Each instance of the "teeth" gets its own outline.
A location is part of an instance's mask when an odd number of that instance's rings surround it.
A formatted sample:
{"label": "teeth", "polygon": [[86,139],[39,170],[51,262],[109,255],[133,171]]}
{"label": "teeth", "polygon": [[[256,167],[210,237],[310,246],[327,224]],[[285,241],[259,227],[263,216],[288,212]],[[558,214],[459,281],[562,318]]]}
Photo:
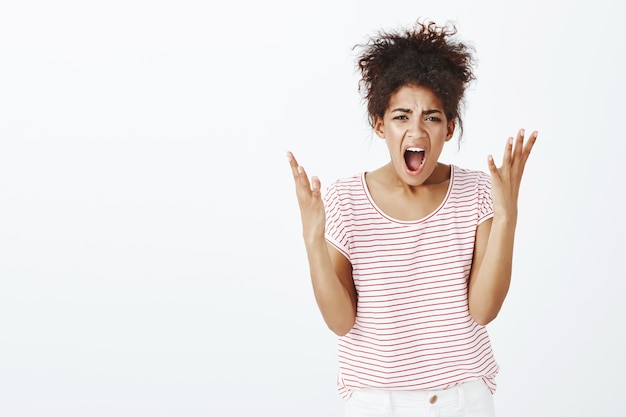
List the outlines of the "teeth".
{"label": "teeth", "polygon": [[424,152],[424,149],[416,147],[411,147],[406,149],[408,150],[406,151],[417,152]]}

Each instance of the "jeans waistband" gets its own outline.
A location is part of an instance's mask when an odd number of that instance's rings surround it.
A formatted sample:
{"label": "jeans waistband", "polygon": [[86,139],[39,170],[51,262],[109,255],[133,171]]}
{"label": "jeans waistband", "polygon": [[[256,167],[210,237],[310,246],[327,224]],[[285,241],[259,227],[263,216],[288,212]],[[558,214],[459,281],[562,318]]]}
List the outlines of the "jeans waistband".
{"label": "jeans waistband", "polygon": [[433,390],[386,390],[367,388],[354,390],[351,396],[368,402],[389,405],[399,406],[406,405],[417,406],[422,404],[425,406],[436,406],[447,405],[453,403],[463,403],[465,394],[471,394],[471,391],[481,390],[485,390],[485,383],[481,380],[471,380],[449,388]]}

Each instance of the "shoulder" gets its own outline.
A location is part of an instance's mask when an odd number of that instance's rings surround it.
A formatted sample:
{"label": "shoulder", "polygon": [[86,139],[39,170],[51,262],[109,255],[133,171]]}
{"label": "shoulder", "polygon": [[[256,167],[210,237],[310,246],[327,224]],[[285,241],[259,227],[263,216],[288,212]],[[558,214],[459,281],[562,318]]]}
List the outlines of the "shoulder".
{"label": "shoulder", "polygon": [[328,186],[323,197],[327,214],[334,213],[343,213],[352,212],[354,208],[362,206],[367,200],[367,195],[364,186],[364,174],[357,174],[336,180]]}
{"label": "shoulder", "polygon": [[326,195],[329,196],[333,195],[338,196],[347,196],[357,194],[364,192],[364,173],[359,173],[348,177],[344,177],[336,180],[330,184],[327,188]]}
{"label": "shoulder", "polygon": [[455,176],[460,179],[474,179],[481,180],[490,179],[489,174],[484,171],[480,170],[461,167],[452,164],[452,169]]}
{"label": "shoulder", "polygon": [[475,202],[475,207],[477,211],[478,219],[479,224],[493,216],[493,203],[491,195],[491,178],[489,174],[483,171],[471,169],[455,167],[453,170],[455,177],[455,190],[458,196],[465,200]]}
{"label": "shoulder", "polygon": [[491,178],[489,174],[484,171],[473,169],[465,168],[453,165],[452,166],[452,170],[454,178],[454,181],[457,186],[462,185],[473,186],[480,189],[489,188],[491,183]]}

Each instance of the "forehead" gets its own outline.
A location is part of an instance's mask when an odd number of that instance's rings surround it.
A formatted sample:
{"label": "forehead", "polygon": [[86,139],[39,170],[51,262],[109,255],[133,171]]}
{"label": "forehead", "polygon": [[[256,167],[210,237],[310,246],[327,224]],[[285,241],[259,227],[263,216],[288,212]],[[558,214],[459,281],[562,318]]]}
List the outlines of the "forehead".
{"label": "forehead", "polygon": [[388,106],[388,110],[398,107],[410,109],[417,107],[421,108],[438,109],[443,109],[442,101],[439,98],[432,90],[426,87],[409,84],[401,87],[390,96]]}

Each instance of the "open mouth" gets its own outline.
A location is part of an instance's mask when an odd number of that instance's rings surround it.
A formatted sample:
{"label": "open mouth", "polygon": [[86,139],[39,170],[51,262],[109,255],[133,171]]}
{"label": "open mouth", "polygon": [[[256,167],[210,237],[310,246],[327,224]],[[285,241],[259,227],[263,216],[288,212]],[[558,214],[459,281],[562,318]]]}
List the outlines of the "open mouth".
{"label": "open mouth", "polygon": [[420,171],[425,161],[425,150],[421,148],[415,147],[410,147],[405,150],[404,154],[404,158],[406,166],[409,171],[413,173]]}

